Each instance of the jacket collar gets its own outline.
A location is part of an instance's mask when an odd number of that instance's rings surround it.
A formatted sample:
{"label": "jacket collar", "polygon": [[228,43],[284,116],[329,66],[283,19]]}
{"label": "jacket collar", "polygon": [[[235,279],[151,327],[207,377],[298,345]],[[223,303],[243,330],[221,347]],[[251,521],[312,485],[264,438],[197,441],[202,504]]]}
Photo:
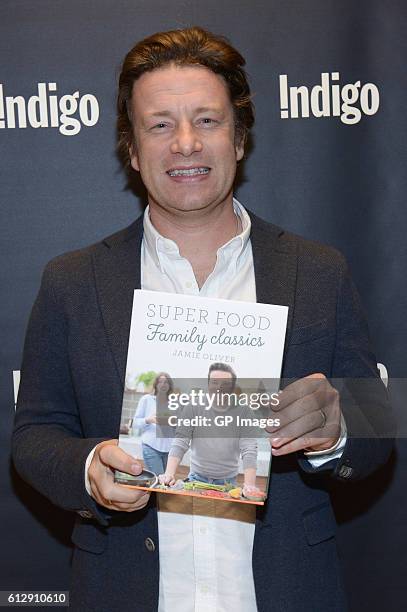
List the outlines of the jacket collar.
{"label": "jacket collar", "polygon": [[251,240],[255,273],[257,302],[289,306],[286,341],[286,347],[289,340],[293,318],[297,273],[297,251],[295,241],[281,228],[265,221],[248,211],[251,218],[252,225]]}
{"label": "jacket collar", "polygon": [[134,223],[127,228],[105,239],[97,245],[93,254],[93,262],[97,295],[107,337],[122,385],[124,386],[127,354],[134,289],[140,289],[140,258],[143,224],[141,216]]}

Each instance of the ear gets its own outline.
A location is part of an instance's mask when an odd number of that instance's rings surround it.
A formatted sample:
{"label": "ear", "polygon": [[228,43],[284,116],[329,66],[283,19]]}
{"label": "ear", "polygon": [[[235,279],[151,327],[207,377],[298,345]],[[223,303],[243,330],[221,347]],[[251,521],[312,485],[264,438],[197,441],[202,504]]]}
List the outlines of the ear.
{"label": "ear", "polygon": [[236,161],[238,162],[242,159],[244,155],[244,151],[245,139],[243,138],[242,137],[238,143],[235,143]]}
{"label": "ear", "polygon": [[132,168],[137,171],[140,171],[138,156],[136,148],[135,143],[132,143],[129,147],[129,151],[130,161]]}

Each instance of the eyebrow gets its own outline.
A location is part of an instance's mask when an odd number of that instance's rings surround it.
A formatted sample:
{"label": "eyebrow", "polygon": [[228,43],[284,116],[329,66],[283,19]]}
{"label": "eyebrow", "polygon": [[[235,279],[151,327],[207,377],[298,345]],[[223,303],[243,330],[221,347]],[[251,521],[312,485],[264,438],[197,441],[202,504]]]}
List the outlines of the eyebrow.
{"label": "eyebrow", "polygon": [[[222,116],[223,112],[219,109],[215,107],[202,106],[204,107],[199,107],[194,110],[194,114],[199,114],[207,112],[215,113]],[[172,112],[168,110],[165,110],[161,111],[157,111],[150,113],[148,113],[147,118],[152,117],[168,117],[172,115]]]}

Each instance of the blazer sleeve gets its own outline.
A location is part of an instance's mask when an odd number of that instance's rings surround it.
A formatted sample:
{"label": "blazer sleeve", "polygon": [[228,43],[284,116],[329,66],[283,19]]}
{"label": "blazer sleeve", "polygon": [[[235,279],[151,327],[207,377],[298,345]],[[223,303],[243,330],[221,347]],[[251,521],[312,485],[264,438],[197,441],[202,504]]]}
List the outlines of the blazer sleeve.
{"label": "blazer sleeve", "polygon": [[340,273],[337,292],[336,331],[334,354],[331,369],[331,382],[338,390],[340,394],[341,409],[345,420],[347,432],[347,440],[341,457],[323,465],[319,468],[313,468],[301,452],[299,456],[299,464],[305,472],[329,472],[333,478],[346,481],[356,480],[366,477],[387,462],[393,447],[396,426],[386,387],[381,380],[377,367],[377,362],[371,348],[368,327],[358,292],[351,278],[346,262],[342,259],[343,264]]}
{"label": "blazer sleeve", "polygon": [[19,391],[12,442],[12,455],[15,467],[21,477],[58,506],[67,510],[76,511],[89,519],[92,515],[103,524],[107,524],[105,513],[87,492],[85,486],[85,468],[86,458],[94,446],[106,438],[84,438],[73,384],[71,378],[67,346],[67,324],[62,307],[58,303],[53,287],[53,267],[51,261],[44,270],[40,289],[32,310],[28,325],[24,347]]}

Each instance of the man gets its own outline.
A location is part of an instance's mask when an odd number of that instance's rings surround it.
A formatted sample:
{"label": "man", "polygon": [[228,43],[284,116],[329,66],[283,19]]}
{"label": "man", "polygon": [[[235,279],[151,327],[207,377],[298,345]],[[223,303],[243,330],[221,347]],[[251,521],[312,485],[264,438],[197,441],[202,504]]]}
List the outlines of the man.
{"label": "man", "polygon": [[[142,219],[96,245],[54,259],[46,268],[27,331],[13,445],[14,463],[22,476],[57,505],[79,513],[72,537],[74,544],[71,597],[73,610],[124,611],[205,611],[209,610],[311,612],[344,611],[346,607],[335,544],[335,523],[327,491],[329,478],[352,481],[368,475],[388,459],[392,443],[378,434],[384,421],[391,423],[385,390],[379,379],[359,301],[342,256],[334,250],[293,236],[247,212],[232,196],[237,163],[243,158],[245,140],[254,118],[241,55],[223,39],[196,28],[156,34],[138,44],[124,59],[119,86],[119,145],[124,161],[140,174],[148,192],[148,207]],[[272,433],[274,460],[268,501],[262,511],[216,501],[168,501],[175,496],[154,497],[113,483],[113,469],[139,474],[140,466],[117,445],[133,289],[138,288],[289,305],[289,318],[282,377],[295,380],[282,392],[279,408],[280,428]],[[374,391],[361,393],[345,387],[341,396],[327,378],[361,377],[372,382]]]}
{"label": "man", "polygon": [[[159,476],[162,484],[173,485],[176,481],[176,473],[183,456],[190,447],[191,452],[189,480],[224,485],[228,483],[237,485],[237,478],[239,471],[239,458],[242,458],[244,481],[243,494],[250,492],[256,483],[257,454],[258,448],[257,439],[261,434],[260,428],[239,426],[235,418],[237,414],[245,418],[254,417],[248,408],[244,409],[232,404],[236,383],[236,375],[231,367],[223,363],[211,363],[208,374],[208,392],[215,400],[208,411],[208,406],[186,406],[182,413],[182,423],[177,427],[171,447],[165,473]],[[218,428],[215,419],[220,413],[226,413],[234,419],[225,431]],[[183,421],[193,422],[194,417],[202,415],[203,411],[211,424],[193,427]]]}

